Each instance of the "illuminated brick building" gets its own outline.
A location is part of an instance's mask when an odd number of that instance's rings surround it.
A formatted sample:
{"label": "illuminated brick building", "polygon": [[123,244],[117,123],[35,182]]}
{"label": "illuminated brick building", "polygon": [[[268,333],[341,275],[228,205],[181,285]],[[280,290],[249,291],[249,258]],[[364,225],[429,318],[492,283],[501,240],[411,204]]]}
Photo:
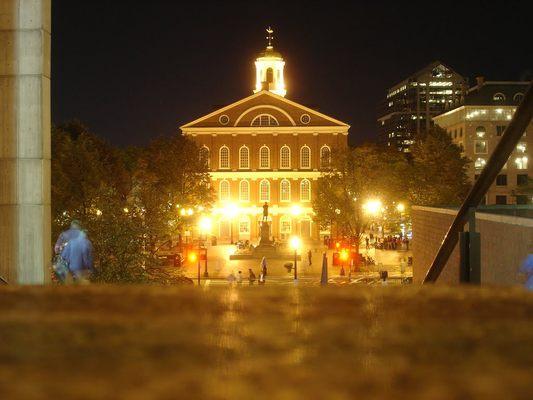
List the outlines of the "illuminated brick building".
{"label": "illuminated brick building", "polygon": [[268,45],[256,60],[256,84],[252,95],[197,119],[181,127],[183,134],[195,141],[204,152],[209,164],[213,187],[217,195],[217,201],[213,210],[212,233],[222,241],[255,240],[259,237],[259,223],[262,217],[263,204],[268,202],[271,236],[284,241],[289,235],[298,234],[303,238],[316,239],[320,237],[319,227],[313,221],[312,203],[321,164],[327,162],[333,149],[346,147],[349,125],[285,98],[286,90],[283,73],[285,63],[280,53],[274,50],[271,41],[271,30]]}

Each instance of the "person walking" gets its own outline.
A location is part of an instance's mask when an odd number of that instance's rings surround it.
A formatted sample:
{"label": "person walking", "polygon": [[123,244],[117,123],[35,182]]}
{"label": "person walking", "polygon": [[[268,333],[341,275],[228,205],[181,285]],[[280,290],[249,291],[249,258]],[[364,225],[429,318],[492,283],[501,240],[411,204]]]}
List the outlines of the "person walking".
{"label": "person walking", "polygon": [[310,250],[309,249],[307,254],[308,258],[308,265],[311,266],[312,264],[312,251]]}
{"label": "person walking", "polygon": [[88,238],[86,232],[79,230],[77,236],[69,240],[65,245],[61,255],[68,265],[68,269],[73,278],[74,281],[78,283],[88,283],[91,277],[94,272],[92,248],[92,243]]}
{"label": "person walking", "polygon": [[250,286],[251,284],[252,286],[256,279],[256,276],[254,272],[253,272],[251,268],[249,268],[249,282]]}
{"label": "person walking", "polygon": [[242,271],[239,270],[238,273],[237,278],[236,280],[238,284],[242,284],[243,279],[242,278]]}
{"label": "person walking", "polygon": [[369,250],[369,240],[370,242],[368,235],[366,238],[365,236],[366,250]]}
{"label": "person walking", "polygon": [[265,278],[267,275],[267,261],[265,257],[262,257],[261,264],[261,273]]}

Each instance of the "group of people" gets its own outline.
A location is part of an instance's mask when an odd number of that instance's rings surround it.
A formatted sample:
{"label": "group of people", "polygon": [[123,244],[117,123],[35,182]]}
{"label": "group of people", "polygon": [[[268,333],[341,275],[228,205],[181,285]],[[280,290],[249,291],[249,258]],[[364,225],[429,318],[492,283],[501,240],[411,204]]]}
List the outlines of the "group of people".
{"label": "group of people", "polygon": [[368,250],[372,244],[376,249],[389,250],[397,250],[402,248],[409,251],[409,240],[407,237],[403,237],[394,235],[389,235],[382,238],[375,237],[371,233],[370,236],[366,236],[365,239],[366,249]]}
{"label": "group of people", "polygon": [[81,283],[85,283],[89,281],[91,276],[94,272],[93,257],[93,246],[87,235],[87,232],[81,228],[81,223],[77,220],[73,220],[69,228],[60,234],[55,244],[54,249],[55,255],[53,263],[54,276],[58,282],[63,283],[67,282],[71,278],[74,282]]}
{"label": "group of people", "polygon": [[[261,261],[260,268],[260,272],[258,282],[258,284],[263,285],[266,283],[267,269],[267,264],[266,259],[264,256]],[[243,275],[241,269],[236,276],[233,271],[228,275],[227,279],[230,284],[236,283],[241,285],[243,282]],[[257,279],[257,277],[252,268],[248,268],[248,281],[250,285],[253,285]]]}

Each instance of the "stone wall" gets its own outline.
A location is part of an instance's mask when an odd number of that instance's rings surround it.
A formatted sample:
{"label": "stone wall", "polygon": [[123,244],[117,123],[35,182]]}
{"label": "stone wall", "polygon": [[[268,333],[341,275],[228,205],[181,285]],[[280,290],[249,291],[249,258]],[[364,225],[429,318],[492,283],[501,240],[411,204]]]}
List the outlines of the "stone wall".
{"label": "stone wall", "polygon": [[[518,272],[521,264],[529,253],[533,252],[533,219],[476,212],[476,230],[480,233],[481,245],[481,284],[509,285],[518,284],[524,282],[524,277]],[[425,207],[413,207],[412,215],[413,223],[413,239],[412,243],[413,255],[413,277],[415,283],[421,283],[449,228],[456,214],[455,210]],[[459,244],[454,250],[437,283],[459,283]]]}

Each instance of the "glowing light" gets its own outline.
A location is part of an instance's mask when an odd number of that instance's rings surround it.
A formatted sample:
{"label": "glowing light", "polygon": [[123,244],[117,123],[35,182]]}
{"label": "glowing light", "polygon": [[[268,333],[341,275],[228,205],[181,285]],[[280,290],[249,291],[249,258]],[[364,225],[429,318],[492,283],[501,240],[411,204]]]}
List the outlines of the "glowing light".
{"label": "glowing light", "polygon": [[124,213],[128,213],[129,211],[130,210],[126,207],[124,208],[123,209]]}
{"label": "glowing light", "polygon": [[189,252],[188,258],[189,262],[193,262],[197,261],[198,257],[199,256],[195,253],[197,252],[191,252],[190,254]]}
{"label": "glowing light", "polygon": [[97,216],[101,216],[102,215],[102,211],[100,209],[96,209],[96,212],[95,212]]}
{"label": "glowing light", "polygon": [[402,203],[398,203],[396,209],[397,207],[397,211],[401,213],[405,211],[405,205]]}
{"label": "glowing light", "polygon": [[339,254],[340,258],[342,261],[346,261],[348,258],[349,254],[347,250],[346,249],[342,249]]}
{"label": "glowing light", "polygon": [[298,205],[293,205],[291,208],[291,213],[293,216],[297,216],[301,214],[302,210],[300,206]]}
{"label": "glowing light", "polygon": [[187,215],[186,214],[186,210],[182,208],[180,211],[180,215],[183,216]]}
{"label": "glowing light", "polygon": [[201,232],[205,234],[210,233],[212,228],[212,222],[211,218],[205,216],[201,218],[198,224],[198,226]]}
{"label": "glowing light", "polygon": [[188,208],[190,209],[187,209],[187,215],[191,216],[191,214],[192,216],[194,212],[192,208]]}
{"label": "glowing light", "polygon": [[301,245],[301,241],[299,237],[295,236],[292,236],[290,240],[290,245],[293,250],[297,250],[299,249]]}
{"label": "glowing light", "polygon": [[232,203],[226,206],[224,210],[225,214],[226,214],[231,218],[233,218],[238,215],[239,211],[238,206]]}
{"label": "glowing light", "polygon": [[377,215],[382,209],[382,204],[380,200],[374,199],[375,200],[370,200],[365,203],[363,207],[364,211],[369,214],[373,215]]}

